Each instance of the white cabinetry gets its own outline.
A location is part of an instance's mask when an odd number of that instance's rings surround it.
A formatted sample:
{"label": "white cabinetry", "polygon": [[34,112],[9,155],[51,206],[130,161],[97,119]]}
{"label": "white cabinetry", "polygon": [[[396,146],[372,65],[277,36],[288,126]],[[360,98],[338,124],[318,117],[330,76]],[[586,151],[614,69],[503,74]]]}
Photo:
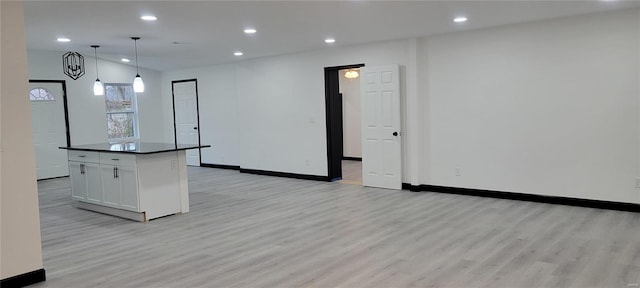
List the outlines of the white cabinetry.
{"label": "white cabinetry", "polygon": [[68,155],[72,186],[72,198],[79,201],[76,205],[81,208],[141,221],[178,213],[185,213],[189,211],[187,181],[186,176],[185,151],[176,151],[148,154],[143,154],[100,152],[70,150]]}
{"label": "white cabinetry", "polygon": [[72,188],[72,198],[80,200],[86,199],[87,195],[87,187],[86,180],[84,172],[84,163],[81,162],[69,161],[69,168],[71,180]]}
{"label": "white cabinetry", "polygon": [[120,205],[123,209],[127,209],[135,211],[138,211],[139,204],[138,193],[138,189],[137,184],[138,184],[136,168],[124,166],[118,169],[118,178],[120,179],[121,201]]}
{"label": "white cabinetry", "polygon": [[103,203],[108,206],[134,211],[138,211],[138,186],[136,164],[136,155],[126,155],[110,153],[100,153],[100,166],[103,195],[104,199]]}
{"label": "white cabinetry", "polygon": [[101,182],[99,162],[98,156],[96,152],[87,152],[69,151],[69,167],[72,185],[72,196],[74,199],[97,203],[101,203],[103,200],[103,196],[101,186]]}
{"label": "white cabinetry", "polygon": [[85,163],[83,167],[85,178],[87,190],[87,201],[99,203],[103,201],[103,193],[101,187],[101,183],[100,168],[99,164],[95,163]]}
{"label": "white cabinetry", "polygon": [[117,176],[117,166],[108,165],[102,164],[100,167],[102,182],[102,187],[104,199],[104,204],[109,206],[118,207],[120,206],[120,195],[121,191],[120,186],[120,182]]}

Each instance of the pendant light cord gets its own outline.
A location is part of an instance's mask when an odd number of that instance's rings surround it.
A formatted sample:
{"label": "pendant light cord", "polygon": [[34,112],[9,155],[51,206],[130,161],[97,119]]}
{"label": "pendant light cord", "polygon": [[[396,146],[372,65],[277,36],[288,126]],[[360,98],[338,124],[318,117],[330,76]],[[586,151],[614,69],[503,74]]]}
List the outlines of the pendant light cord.
{"label": "pendant light cord", "polygon": [[97,60],[98,62],[97,55],[97,48],[100,46],[95,45],[91,46],[94,48],[94,53],[96,69],[96,73],[97,79],[99,79],[98,66]]}
{"label": "pendant light cord", "polygon": [[135,52],[136,62],[136,74],[139,75],[138,64],[137,46],[137,40],[139,39],[134,39]]}

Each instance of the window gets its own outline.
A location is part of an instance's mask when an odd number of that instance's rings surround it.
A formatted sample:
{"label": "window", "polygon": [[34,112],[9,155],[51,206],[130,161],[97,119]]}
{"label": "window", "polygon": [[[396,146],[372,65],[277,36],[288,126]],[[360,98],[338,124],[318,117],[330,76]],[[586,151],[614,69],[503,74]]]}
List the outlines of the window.
{"label": "window", "polygon": [[51,92],[46,89],[42,88],[35,88],[30,91],[29,96],[31,101],[55,101],[55,97]]}
{"label": "window", "polygon": [[136,94],[134,93],[132,84],[106,83],[105,86],[105,98],[107,125],[108,139],[119,139],[136,138],[138,137],[137,128],[137,115]]}

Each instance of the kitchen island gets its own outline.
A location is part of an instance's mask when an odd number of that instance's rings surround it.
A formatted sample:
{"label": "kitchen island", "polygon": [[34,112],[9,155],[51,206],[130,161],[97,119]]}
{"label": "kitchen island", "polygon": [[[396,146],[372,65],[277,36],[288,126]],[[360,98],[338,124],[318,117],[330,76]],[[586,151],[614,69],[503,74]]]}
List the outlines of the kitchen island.
{"label": "kitchen island", "polygon": [[186,162],[186,150],[206,148],[211,145],[191,145],[163,143],[135,142],[119,142],[69,146],[59,148],[68,150],[68,159],[72,190],[72,198],[78,201],[75,205],[79,208],[139,221],[148,221],[152,219],[169,215],[189,212],[189,201]]}

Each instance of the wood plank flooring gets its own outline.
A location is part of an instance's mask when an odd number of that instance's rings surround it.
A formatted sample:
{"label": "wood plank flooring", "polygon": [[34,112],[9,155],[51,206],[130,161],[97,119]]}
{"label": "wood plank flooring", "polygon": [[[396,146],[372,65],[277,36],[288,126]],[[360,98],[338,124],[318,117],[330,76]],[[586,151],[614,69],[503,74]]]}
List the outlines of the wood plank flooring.
{"label": "wood plank flooring", "polygon": [[346,184],[362,185],[362,161],[346,160],[342,160],[341,165],[342,163],[342,178],[341,183]]}
{"label": "wood plank flooring", "polygon": [[39,182],[44,263],[48,280],[32,287],[635,287],[640,281],[640,214],[635,213],[448,194],[386,190],[352,185],[243,174],[230,170],[189,167],[191,212],[141,223],[73,208],[71,199],[69,180],[65,178]]}

